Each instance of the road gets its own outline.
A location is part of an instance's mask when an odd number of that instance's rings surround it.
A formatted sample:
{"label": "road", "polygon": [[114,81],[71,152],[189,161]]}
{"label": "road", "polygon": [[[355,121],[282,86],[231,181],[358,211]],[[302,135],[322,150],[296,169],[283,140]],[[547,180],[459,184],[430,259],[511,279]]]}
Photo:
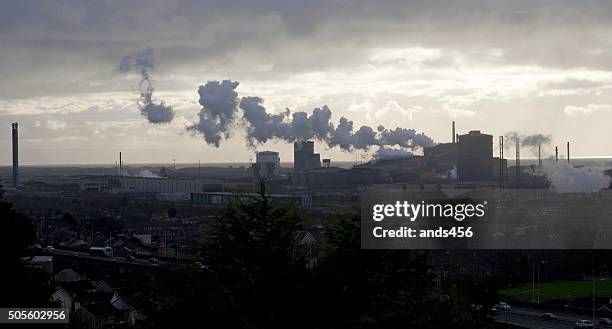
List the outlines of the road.
{"label": "road", "polygon": [[[575,322],[579,320],[592,320],[590,316],[583,316],[576,314],[566,314],[568,315],[555,314],[558,318],[554,320],[546,320],[541,317],[544,311],[540,310],[513,307],[511,311],[508,312],[500,311],[494,316],[495,321],[499,323],[506,323],[526,328],[536,329],[569,328],[575,328]],[[595,328],[611,328],[609,327],[604,327],[595,325]]]}
{"label": "road", "polygon": [[89,253],[57,249],[53,249],[51,250],[47,249],[47,252],[54,256],[58,257],[75,258],[81,260],[93,262],[104,263],[113,263],[119,265],[133,266],[156,267],[176,267],[176,263],[160,260],[157,262],[149,262],[148,260],[138,259],[131,260],[124,257],[113,257],[97,256],[89,254]]}

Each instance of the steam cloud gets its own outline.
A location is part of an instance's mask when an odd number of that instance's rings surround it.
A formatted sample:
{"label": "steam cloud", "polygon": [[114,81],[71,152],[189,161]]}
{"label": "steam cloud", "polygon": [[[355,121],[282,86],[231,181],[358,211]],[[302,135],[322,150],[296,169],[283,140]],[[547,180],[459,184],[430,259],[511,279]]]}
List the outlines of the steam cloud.
{"label": "steam cloud", "polygon": [[[362,126],[355,131],[354,122],[342,116],[335,127],[331,120],[332,111],[326,106],[316,108],[310,113],[300,111],[291,113],[288,109],[281,114],[270,114],[263,105],[263,101],[261,97],[250,96],[239,99],[236,90],[239,83],[231,80],[211,81],[199,87],[201,109],[198,122],[186,128],[191,132],[201,134],[207,143],[219,147],[222,140],[229,138],[231,128],[240,125],[246,129],[248,146],[253,147],[274,139],[292,142],[301,140],[316,139],[325,143],[330,147],[338,147],[345,151],[366,150],[373,146],[398,146],[411,149],[435,145],[433,140],[424,134],[418,133],[413,129],[402,128],[388,129],[380,125],[376,130],[368,126]],[[242,110],[242,118],[238,117],[239,108]]]}
{"label": "steam cloud", "polygon": [[377,161],[381,160],[390,159],[400,159],[409,158],[415,155],[411,152],[401,148],[392,148],[380,147],[373,155],[373,160]]}
{"label": "steam cloud", "polygon": [[174,115],[174,110],[163,101],[163,100],[156,104],[153,100],[154,84],[153,74],[155,70],[156,64],[154,53],[152,48],[148,47],[127,55],[120,60],[119,71],[122,73],[136,73],[140,75],[141,79],[139,83],[140,97],[138,101],[138,106],[142,115],[146,117],[150,123],[158,124],[172,122]]}
{"label": "steam cloud", "polygon": [[230,130],[236,118],[238,101],[236,89],[239,83],[231,80],[225,80],[221,82],[217,81],[210,81],[198,88],[199,102],[202,107],[199,113],[199,121],[195,124],[187,127],[187,130],[203,135],[206,143],[219,147],[222,139],[226,139],[230,137]]}
{"label": "steam cloud", "polygon": [[580,193],[597,192],[604,188],[608,188],[610,184],[610,177],[604,174],[604,169],[610,169],[598,166],[575,168],[563,161],[559,162],[554,162],[550,165],[544,166],[543,170],[548,178],[554,190],[559,193]]}
{"label": "steam cloud", "polygon": [[269,114],[263,104],[263,99],[259,97],[244,97],[240,102],[239,106],[243,111],[243,116],[247,129],[247,138],[250,145],[256,145],[275,138],[291,142],[298,140],[316,139],[326,143],[330,147],[338,147],[346,151],[352,151],[357,149],[366,150],[373,146],[390,146],[395,145],[406,148],[414,149],[420,147],[426,147],[434,145],[433,140],[426,135],[417,133],[414,129],[398,128],[391,130],[387,129],[383,126],[379,126],[376,130],[364,125],[355,131],[353,122],[344,116],[340,118],[337,127],[330,122],[332,113],[327,106],[313,109],[312,113],[300,112],[291,113],[287,111],[281,114]]}

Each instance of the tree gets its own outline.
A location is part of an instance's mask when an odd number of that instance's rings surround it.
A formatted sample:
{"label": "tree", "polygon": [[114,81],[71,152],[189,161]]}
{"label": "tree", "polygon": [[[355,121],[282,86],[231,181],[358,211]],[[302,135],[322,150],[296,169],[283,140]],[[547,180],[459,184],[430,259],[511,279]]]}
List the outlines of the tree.
{"label": "tree", "polygon": [[148,328],[165,328],[171,326],[186,328],[274,328],[278,327],[303,328],[308,327],[308,308],[316,304],[311,302],[311,274],[306,268],[306,262],[301,249],[295,240],[296,232],[299,228],[299,219],[292,207],[277,207],[272,205],[270,199],[263,193],[258,196],[227,206],[218,217],[209,237],[200,247],[200,256],[208,267],[204,270],[184,269],[152,277],[140,298],[146,319],[141,326]]}
{"label": "tree", "polygon": [[294,238],[301,226],[294,207],[278,207],[263,193],[258,196],[226,207],[217,219],[210,236],[201,246],[200,256],[208,267],[204,270],[183,269],[154,277],[143,291],[144,313],[148,318],[141,324],[147,328],[162,328],[174,325],[183,328],[226,328],[230,327],[251,328],[433,328],[485,328],[490,325],[485,315],[471,310],[454,298],[435,293],[435,275],[426,252],[405,250],[362,250],[360,243],[360,219],[358,215],[338,215],[331,218],[327,231],[327,247],[319,268],[312,271],[307,269],[303,251]]}
{"label": "tree", "polygon": [[360,243],[360,217],[356,215],[335,215],[328,229],[327,254],[319,270],[319,277],[323,285],[322,290],[326,313],[321,317],[329,321],[322,326],[329,328],[395,328],[399,327],[416,328],[482,328],[487,326],[485,315],[477,314],[462,304],[438,293],[434,293],[435,274],[429,260],[428,254],[423,251],[401,250],[362,250]]}
{"label": "tree", "polygon": [[26,247],[34,241],[34,231],[30,220],[26,217],[15,212],[11,203],[4,201],[2,187],[0,184],[0,219],[2,222],[2,228],[0,231],[0,249],[2,252],[2,264],[3,280],[5,283],[2,295],[0,299],[0,307],[42,307],[48,305],[48,292],[40,282],[32,277],[24,269],[20,260],[26,255]]}
{"label": "tree", "polygon": [[294,207],[273,206],[270,199],[263,192],[258,196],[226,208],[214,227],[212,237],[202,245],[201,256],[218,278],[222,285],[226,287],[234,300],[236,309],[236,316],[244,325],[254,328],[285,327],[299,328],[308,326],[307,317],[303,315],[308,309],[312,295],[311,274],[306,268],[306,261],[303,251],[295,239],[296,233],[300,228],[300,223]]}

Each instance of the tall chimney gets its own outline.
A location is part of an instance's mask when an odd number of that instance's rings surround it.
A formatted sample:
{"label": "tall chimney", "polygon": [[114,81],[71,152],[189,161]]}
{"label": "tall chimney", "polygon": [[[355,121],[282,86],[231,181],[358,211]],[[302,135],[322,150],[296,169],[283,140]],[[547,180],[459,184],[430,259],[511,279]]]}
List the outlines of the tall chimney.
{"label": "tall chimney", "polygon": [[504,188],[504,166],[503,168],[504,160],[504,138],[503,136],[499,136],[499,163],[500,169],[499,178],[500,188]]}
{"label": "tall chimney", "polygon": [[119,176],[123,175],[122,174],[122,154],[123,153],[119,152]]}
{"label": "tall chimney", "polygon": [[555,161],[558,162],[558,148],[556,145],[555,150]]}
{"label": "tall chimney", "polygon": [[452,143],[455,144],[456,142],[456,138],[455,125],[455,121],[452,121]]}
{"label": "tall chimney", "polygon": [[567,145],[567,161],[569,165],[570,163],[570,143],[568,140]]}
{"label": "tall chimney", "polygon": [[519,189],[520,187],[520,178],[521,174],[520,163],[520,142],[518,138],[516,140],[516,155],[515,172],[516,178],[515,176],[516,182],[516,188]]}
{"label": "tall chimney", "polygon": [[13,159],[12,157],[13,163],[13,184],[16,188],[19,184],[19,162],[18,139],[18,123],[14,122],[16,123],[12,123],[12,148],[13,154],[12,152]]}
{"label": "tall chimney", "polygon": [[538,144],[538,163],[539,167],[542,167],[541,150],[541,144]]}

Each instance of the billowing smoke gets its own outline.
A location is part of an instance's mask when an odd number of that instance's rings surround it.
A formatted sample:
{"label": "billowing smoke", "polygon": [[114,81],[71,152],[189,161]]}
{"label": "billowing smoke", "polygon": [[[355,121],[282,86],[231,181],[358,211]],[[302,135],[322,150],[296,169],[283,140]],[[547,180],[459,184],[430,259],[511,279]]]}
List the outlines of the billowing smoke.
{"label": "billowing smoke", "polygon": [[199,98],[199,102],[202,107],[199,113],[199,119],[197,123],[188,127],[186,130],[202,134],[207,143],[219,147],[222,139],[226,139],[230,137],[230,130],[236,118],[238,101],[236,89],[239,84],[237,81],[225,80],[221,82],[217,81],[210,81],[205,84],[200,86],[198,90]]}
{"label": "billowing smoke", "polygon": [[153,74],[156,67],[156,63],[154,53],[152,48],[148,47],[127,55],[120,60],[119,71],[122,73],[136,73],[140,75],[141,79],[139,83],[140,99],[139,97],[138,104],[141,114],[147,118],[150,123],[158,124],[171,122],[174,116],[174,110],[169,106],[165,104],[163,100],[158,103],[153,101],[154,83]]}
{"label": "billowing smoke", "polygon": [[[520,143],[521,137],[517,132],[509,132],[505,134],[504,138],[507,142],[506,141],[505,145],[507,148],[514,147],[514,145],[518,140]],[[512,145],[509,143],[507,143],[511,141]]]}
{"label": "billowing smoke", "polygon": [[505,139],[510,142],[505,144],[506,147],[509,148],[515,147],[517,141],[519,142],[521,147],[525,147],[529,148],[534,155],[537,155],[539,146],[549,145],[551,142],[551,136],[537,133],[530,135],[521,135],[515,132],[510,132],[505,135]]}
{"label": "billowing smoke", "polygon": [[401,148],[392,148],[380,147],[373,155],[373,160],[377,161],[381,160],[394,159],[400,159],[409,158],[415,155],[411,152]]}
{"label": "billowing smoke", "polygon": [[549,135],[535,134],[532,135],[524,136],[521,142],[521,146],[526,147],[528,147],[534,155],[538,155],[538,148],[541,146],[547,145],[551,143],[551,136]]}
{"label": "billowing smoke", "polygon": [[[240,126],[246,130],[246,136],[249,146],[253,147],[274,139],[290,142],[313,139],[326,143],[328,147],[338,147],[345,151],[366,150],[373,146],[398,146],[404,148],[413,149],[435,145],[433,140],[427,136],[412,129],[403,128],[387,129],[380,125],[376,130],[368,126],[362,126],[355,130],[353,122],[345,117],[340,118],[337,126],[331,123],[332,111],[326,106],[313,109],[311,113],[301,111],[292,113],[288,109],[280,114],[269,113],[263,105],[263,98],[254,96],[239,98],[236,89],[240,83],[229,80],[223,81],[209,81],[198,89],[200,97],[199,101],[202,106],[197,123],[187,127],[188,130],[203,135],[206,143],[219,147],[222,140],[229,138],[231,129]],[[242,109],[242,117],[238,115],[238,109]]]}
{"label": "billowing smoke", "polygon": [[596,166],[575,168],[563,161],[555,162],[551,162],[551,164],[543,166],[543,169],[554,190],[559,193],[581,193],[596,192],[610,185],[610,177],[604,174],[604,167]]}
{"label": "billowing smoke", "polygon": [[398,128],[390,130],[380,125],[376,130],[368,126],[362,126],[355,131],[354,122],[344,117],[340,118],[337,127],[330,122],[332,113],[327,106],[313,109],[312,113],[300,112],[291,113],[287,111],[281,114],[270,114],[262,104],[264,99],[257,97],[245,97],[241,99],[239,107],[243,110],[244,123],[246,126],[249,145],[254,146],[272,139],[280,139],[290,142],[301,140],[316,139],[326,143],[330,147],[338,147],[346,151],[352,151],[358,149],[366,150],[373,146],[398,146],[412,149],[434,145],[433,140],[426,135],[417,133],[414,129]]}
{"label": "billowing smoke", "polygon": [[257,144],[264,143],[271,139],[282,139],[290,142],[315,138],[321,140],[328,140],[334,130],[333,125],[329,122],[331,117],[331,112],[327,106],[320,108],[315,108],[309,116],[306,112],[298,112],[292,113],[288,110],[280,114],[269,114],[262,104],[263,100],[259,97],[243,97],[240,102],[240,107],[243,111],[243,117],[247,132],[247,140],[250,146],[256,146]]}

